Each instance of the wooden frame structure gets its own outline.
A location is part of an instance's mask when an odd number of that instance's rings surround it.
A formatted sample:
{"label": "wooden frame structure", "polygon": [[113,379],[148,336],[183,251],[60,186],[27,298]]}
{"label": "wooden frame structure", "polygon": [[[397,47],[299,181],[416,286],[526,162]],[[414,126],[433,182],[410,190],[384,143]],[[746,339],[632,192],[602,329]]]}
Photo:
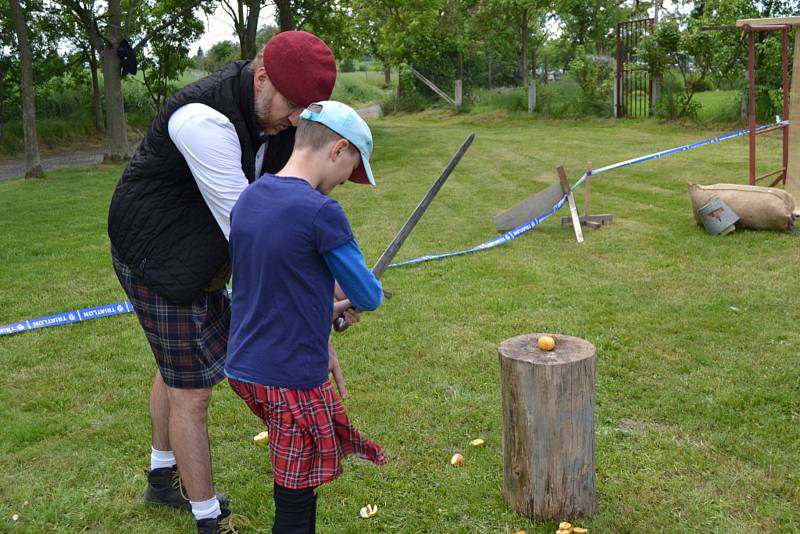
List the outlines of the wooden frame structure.
{"label": "wooden frame structure", "polygon": [[[782,18],[744,19],[737,21],[736,27],[741,29],[748,35],[748,95],[749,99],[748,114],[749,140],[749,184],[754,185],[761,180],[778,175],[768,186],[772,187],[782,182],[788,191],[800,194],[800,169],[800,143],[800,136],[790,136],[790,123],[778,124],[757,131],[756,116],[755,83],[755,33],[763,31],[782,31],[783,109],[783,120],[787,121],[792,117],[800,118],[800,31],[795,31],[794,54],[792,73],[792,83],[790,88],[788,53],[789,33],[794,27],[800,26],[800,17],[786,17]],[[783,143],[782,168],[756,177],[756,138],[759,134],[781,129]]]}

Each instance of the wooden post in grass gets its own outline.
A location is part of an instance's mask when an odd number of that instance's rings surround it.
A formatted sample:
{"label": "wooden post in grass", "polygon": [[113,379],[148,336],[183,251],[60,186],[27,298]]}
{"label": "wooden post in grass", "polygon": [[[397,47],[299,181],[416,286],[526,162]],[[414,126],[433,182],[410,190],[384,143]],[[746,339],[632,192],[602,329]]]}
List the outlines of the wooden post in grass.
{"label": "wooden post in grass", "polygon": [[536,345],[541,334],[527,334],[506,340],[499,347],[503,429],[504,476],[503,491],[505,502],[513,511],[534,519],[557,519],[590,515],[596,510],[594,447],[595,375],[596,349],[590,342],[571,336],[552,335],[557,345],[553,351],[541,351]]}
{"label": "wooden post in grass", "polygon": [[[587,171],[588,175],[585,182],[584,203],[584,215],[577,218],[581,225],[585,225],[594,229],[598,229],[602,226],[613,222],[613,215],[609,214],[592,215],[591,210],[592,188],[593,184],[592,165],[590,161],[587,165]],[[562,217],[562,228],[567,228],[574,224],[572,217]]]}
{"label": "wooden post in grass", "polygon": [[528,113],[534,113],[536,106],[536,97],[537,99],[536,90],[536,78],[531,78],[533,79],[529,80],[527,91],[527,109]]}
{"label": "wooden post in grass", "polygon": [[563,166],[559,166],[557,169],[558,174],[563,193],[567,195],[571,220],[578,244],[583,242],[583,237],[580,220],[571,187],[568,180]]}

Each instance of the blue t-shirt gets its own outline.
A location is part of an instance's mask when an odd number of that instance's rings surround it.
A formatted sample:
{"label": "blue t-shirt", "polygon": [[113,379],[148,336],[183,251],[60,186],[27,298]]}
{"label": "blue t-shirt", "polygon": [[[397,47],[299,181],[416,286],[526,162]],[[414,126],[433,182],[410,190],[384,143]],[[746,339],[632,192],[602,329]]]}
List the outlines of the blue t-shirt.
{"label": "blue t-shirt", "polygon": [[303,179],[266,175],[247,187],[240,196],[231,213],[230,252],[233,265],[233,290],[231,323],[225,372],[231,378],[264,385],[301,389],[317,387],[328,378],[328,338],[330,334],[334,285],[334,277],[322,255],[354,239],[345,214],[338,202],[320,193]]}

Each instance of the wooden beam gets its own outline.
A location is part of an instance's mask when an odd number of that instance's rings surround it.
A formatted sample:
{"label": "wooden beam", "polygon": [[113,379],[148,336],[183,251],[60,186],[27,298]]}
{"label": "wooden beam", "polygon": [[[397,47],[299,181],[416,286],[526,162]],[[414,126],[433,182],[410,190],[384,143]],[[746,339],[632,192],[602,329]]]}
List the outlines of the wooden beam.
{"label": "wooden beam", "polygon": [[794,53],[791,77],[791,84],[788,117],[783,117],[793,121],[788,130],[789,138],[788,161],[785,185],[785,189],[794,196],[796,201],[800,203],[800,29],[795,29]]}
{"label": "wooden beam", "polygon": [[743,19],[737,21],[736,26],[741,28],[746,25],[783,25],[800,26],[800,16],[793,17],[773,18]]}
{"label": "wooden beam", "polygon": [[456,107],[456,102],[451,97],[436,86],[433,82],[429,80],[411,66],[408,66],[412,74],[425,84],[442,98],[452,105]]}
{"label": "wooden beam", "polygon": [[[613,223],[613,214],[595,214],[597,215],[584,216],[580,216],[579,220],[581,224],[594,229],[598,229],[603,226]],[[562,217],[561,224],[562,229],[566,229],[572,226],[572,221],[571,217]]]}
{"label": "wooden beam", "polygon": [[567,194],[571,218],[577,242],[581,244],[584,240],[580,222],[574,197],[563,166],[559,166],[557,169],[558,174],[563,193]]}
{"label": "wooden beam", "polygon": [[498,214],[494,219],[494,225],[498,232],[506,232],[518,226],[527,222],[536,217],[545,213],[553,207],[563,197],[563,192],[560,183],[554,183],[549,187],[532,195],[514,206]]}

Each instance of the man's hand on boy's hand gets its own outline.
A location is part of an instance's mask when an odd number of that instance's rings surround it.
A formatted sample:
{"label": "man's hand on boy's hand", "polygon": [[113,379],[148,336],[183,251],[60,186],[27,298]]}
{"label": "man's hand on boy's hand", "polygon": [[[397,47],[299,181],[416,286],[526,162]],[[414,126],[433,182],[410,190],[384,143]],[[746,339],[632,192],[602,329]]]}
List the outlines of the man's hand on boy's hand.
{"label": "man's hand on boy's hand", "polygon": [[361,313],[352,306],[349,300],[345,299],[334,303],[332,322],[335,321],[339,317],[343,315],[344,317],[350,325],[354,324],[360,321]]}
{"label": "man's hand on boy's hand", "polygon": [[329,356],[329,371],[333,376],[337,388],[342,399],[347,399],[348,396],[343,375],[339,364],[338,355],[329,338],[328,348]]}

